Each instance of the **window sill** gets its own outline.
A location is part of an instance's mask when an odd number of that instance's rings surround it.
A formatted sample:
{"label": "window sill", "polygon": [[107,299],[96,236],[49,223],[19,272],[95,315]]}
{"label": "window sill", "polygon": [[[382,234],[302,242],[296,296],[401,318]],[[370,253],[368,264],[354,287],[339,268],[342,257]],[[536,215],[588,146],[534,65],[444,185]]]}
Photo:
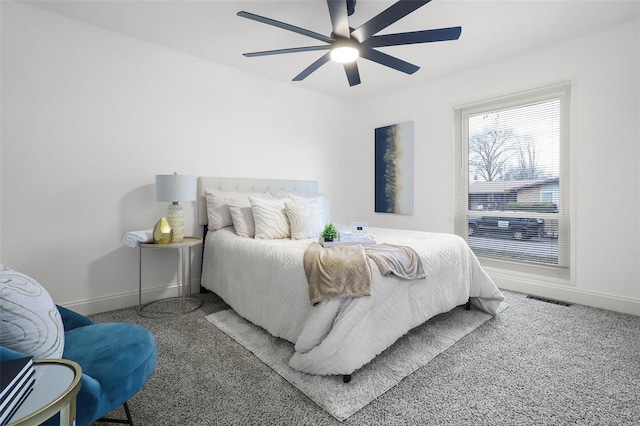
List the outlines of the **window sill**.
{"label": "window sill", "polygon": [[571,286],[575,288],[575,282],[572,280],[569,268],[564,268],[549,266],[523,263],[490,258],[478,257],[480,262],[483,267],[491,277],[514,282],[519,282],[538,285],[561,287]]}

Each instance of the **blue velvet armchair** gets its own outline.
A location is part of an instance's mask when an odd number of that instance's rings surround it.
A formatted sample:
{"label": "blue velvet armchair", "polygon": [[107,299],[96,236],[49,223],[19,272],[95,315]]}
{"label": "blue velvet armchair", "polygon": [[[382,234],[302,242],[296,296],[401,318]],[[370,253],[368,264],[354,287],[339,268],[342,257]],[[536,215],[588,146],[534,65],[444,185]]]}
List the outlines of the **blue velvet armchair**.
{"label": "blue velvet armchair", "polygon": [[[81,388],[77,396],[76,415],[76,426],[85,426],[97,420],[110,422],[133,424],[127,401],[141,389],[153,373],[157,360],[157,347],[154,339],[150,332],[139,325],[127,323],[112,323],[94,324],[89,318],[57,305],[63,322],[65,331],[65,341],[63,358],[77,362],[82,368]],[[19,352],[0,346],[0,360],[8,360],[26,356]],[[128,420],[107,419],[103,417],[123,404]],[[59,424],[58,414],[44,423],[46,426]]]}

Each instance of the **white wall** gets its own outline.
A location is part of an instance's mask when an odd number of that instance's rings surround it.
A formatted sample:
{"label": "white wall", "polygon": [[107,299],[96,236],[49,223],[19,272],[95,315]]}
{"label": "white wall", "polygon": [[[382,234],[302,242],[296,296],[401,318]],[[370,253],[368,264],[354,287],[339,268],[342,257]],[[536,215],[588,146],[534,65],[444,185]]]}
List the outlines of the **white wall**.
{"label": "white wall", "polygon": [[[558,45],[464,72],[390,97],[352,105],[70,20],[21,4],[2,1],[1,102],[0,262],[40,279],[58,302],[88,313],[137,304],[138,251],[122,245],[122,235],[129,230],[151,228],[167,207],[154,201],[154,175],[164,173],[272,178],[317,179],[332,199],[333,221],[368,220],[371,225],[444,232],[453,231],[453,106],[569,79],[573,81],[575,114],[574,134],[576,238],[574,285],[552,286],[492,274],[500,286],[640,314],[640,201],[638,100],[639,50],[637,21]],[[414,215],[373,214],[373,129],[413,119],[415,132]],[[145,256],[145,288],[161,290],[177,282],[178,255],[170,252]],[[195,223],[195,204],[186,203],[187,233],[201,235]]]}
{"label": "white wall", "polygon": [[[155,202],[154,175],[178,172],[182,174],[319,180],[321,190],[331,192],[338,183],[325,165],[331,150],[350,141],[349,129],[340,126],[349,104],[130,38],[109,32],[18,3],[2,1],[2,109],[1,218],[2,263],[33,276],[45,286],[57,302],[82,310],[96,311],[137,304],[138,272],[138,250],[122,245],[125,231],[151,228],[166,211],[166,203]],[[166,251],[145,254],[144,277],[145,289],[162,289],[177,282],[178,252]],[[202,235],[195,218],[196,203],[185,203],[186,235]],[[199,249],[194,264],[195,280],[199,277]]]}
{"label": "white wall", "polygon": [[502,287],[537,293],[552,297],[640,314],[640,251],[639,120],[640,114],[639,21],[631,22],[551,47],[471,70],[398,94],[359,105],[362,118],[359,138],[352,150],[364,152],[364,158],[373,159],[373,128],[413,119],[415,130],[414,214],[410,216],[373,213],[373,161],[362,162],[361,173],[354,174],[359,189],[339,194],[337,202],[349,200],[356,209],[351,215],[374,225],[453,233],[453,108],[458,105],[568,80],[573,82],[574,127],[573,140],[575,205],[575,272],[573,285],[559,286],[508,279],[493,271],[492,275]]}

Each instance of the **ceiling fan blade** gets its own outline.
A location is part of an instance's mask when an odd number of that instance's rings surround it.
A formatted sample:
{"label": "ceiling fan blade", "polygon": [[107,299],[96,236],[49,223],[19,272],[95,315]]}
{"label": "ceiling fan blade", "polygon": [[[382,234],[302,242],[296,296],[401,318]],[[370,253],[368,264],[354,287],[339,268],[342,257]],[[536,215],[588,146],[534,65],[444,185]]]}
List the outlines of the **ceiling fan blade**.
{"label": "ceiling fan blade", "polygon": [[327,43],[331,43],[333,41],[330,37],[308,30],[292,25],[258,15],[243,11],[237,13],[238,16],[242,17],[290,31],[313,38]]}
{"label": "ceiling fan blade", "polygon": [[330,55],[328,51],[327,53],[322,56],[299,74],[295,77],[294,77],[292,81],[300,81],[304,79],[321,66],[330,60]]}
{"label": "ceiling fan blade", "polygon": [[400,0],[359,27],[352,32],[350,36],[362,43],[380,31],[412,12],[425,5],[431,0]]}
{"label": "ceiling fan blade", "polygon": [[344,67],[350,86],[354,86],[361,83],[360,77],[356,61],[352,61],[354,62],[344,64]]}
{"label": "ceiling fan blade", "polygon": [[444,28],[411,32],[391,34],[376,36],[370,38],[361,44],[361,46],[369,48],[412,44],[456,40],[460,37],[461,31],[461,27],[456,27]]}
{"label": "ceiling fan blade", "polygon": [[274,55],[280,54],[293,53],[312,51],[325,50],[330,49],[331,45],[324,45],[320,46],[314,46],[291,48],[279,49],[273,50],[253,52],[247,53],[243,53],[243,56],[248,57],[254,57]]}
{"label": "ceiling fan blade", "polygon": [[347,5],[345,0],[327,0],[327,3],[331,20],[333,30],[333,34],[338,37],[346,38],[350,38],[350,30],[348,22]]}
{"label": "ceiling fan blade", "polygon": [[412,74],[419,70],[420,67],[386,54],[370,48],[368,49],[361,49],[360,56],[367,59],[380,64],[397,70],[403,72],[407,74]]}

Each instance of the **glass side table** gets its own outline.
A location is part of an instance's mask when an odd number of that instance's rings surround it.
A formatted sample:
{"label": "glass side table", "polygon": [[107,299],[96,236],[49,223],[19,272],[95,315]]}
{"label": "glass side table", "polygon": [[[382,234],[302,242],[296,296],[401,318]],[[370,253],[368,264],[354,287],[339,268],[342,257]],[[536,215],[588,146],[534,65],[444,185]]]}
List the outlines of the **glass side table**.
{"label": "glass side table", "polygon": [[[202,301],[191,297],[191,291],[190,287],[191,279],[191,267],[192,247],[203,244],[202,238],[185,236],[182,242],[166,244],[144,243],[139,244],[140,255],[139,264],[139,297],[138,314],[144,317],[155,318],[171,317],[181,315],[195,311],[202,305]],[[180,287],[181,295],[176,297],[169,297],[142,304],[142,266],[143,250],[147,249],[177,249],[181,250],[182,260],[181,270],[182,274],[182,281]]]}
{"label": "glass side table", "polygon": [[32,391],[12,417],[9,426],[19,425],[24,426],[39,425],[54,415],[60,412],[60,426],[70,426],[75,425],[76,415],[76,396],[81,387],[80,382],[82,371],[81,367],[73,361],[62,359],[44,359],[34,361],[35,370],[34,375],[35,380]]}

